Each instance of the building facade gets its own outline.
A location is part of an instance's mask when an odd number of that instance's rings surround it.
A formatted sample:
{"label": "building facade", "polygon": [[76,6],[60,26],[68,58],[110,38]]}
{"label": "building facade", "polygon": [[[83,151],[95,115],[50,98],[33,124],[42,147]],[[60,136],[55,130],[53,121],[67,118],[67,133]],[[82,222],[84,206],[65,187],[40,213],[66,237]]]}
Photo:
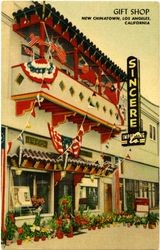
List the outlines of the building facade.
{"label": "building facade", "polygon": [[42,215],[47,218],[59,211],[58,200],[64,195],[72,195],[72,212],[83,209],[84,211],[88,209],[95,213],[127,210],[127,200],[130,193],[135,197],[149,198],[149,208],[158,208],[158,167],[159,145],[158,139],[159,123],[159,108],[141,96],[141,124],[143,130],[147,131],[147,140],[145,146],[121,147],[121,131],[127,128],[127,97],[125,87],[127,77],[125,72],[114,63],[68,20],[52,6],[39,4],[38,2],[10,2],[10,10],[7,2],[3,2],[2,7],[2,125],[1,131],[3,136],[2,147],[2,224],[7,210],[15,210],[17,223],[21,223],[25,220],[33,220],[36,209],[42,204]]}

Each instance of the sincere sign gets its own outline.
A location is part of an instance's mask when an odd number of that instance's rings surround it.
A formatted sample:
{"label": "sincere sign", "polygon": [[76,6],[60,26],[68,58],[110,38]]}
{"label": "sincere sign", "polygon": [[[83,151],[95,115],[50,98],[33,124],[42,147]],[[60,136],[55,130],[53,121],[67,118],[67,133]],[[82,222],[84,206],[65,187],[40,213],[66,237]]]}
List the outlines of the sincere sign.
{"label": "sincere sign", "polygon": [[140,131],[140,89],[139,68],[139,61],[136,57],[130,56],[127,60],[127,73],[128,77],[127,82],[127,87],[128,107],[128,133],[122,134],[122,146],[123,146],[144,145],[146,140],[146,131]]}

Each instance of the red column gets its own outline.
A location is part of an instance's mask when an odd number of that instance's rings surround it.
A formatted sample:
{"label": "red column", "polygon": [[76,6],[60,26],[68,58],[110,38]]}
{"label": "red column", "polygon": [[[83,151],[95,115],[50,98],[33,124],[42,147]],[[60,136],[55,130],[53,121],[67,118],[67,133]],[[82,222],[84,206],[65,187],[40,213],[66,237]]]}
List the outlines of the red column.
{"label": "red column", "polygon": [[77,80],[78,78],[78,50],[75,46],[74,51],[74,79]]}

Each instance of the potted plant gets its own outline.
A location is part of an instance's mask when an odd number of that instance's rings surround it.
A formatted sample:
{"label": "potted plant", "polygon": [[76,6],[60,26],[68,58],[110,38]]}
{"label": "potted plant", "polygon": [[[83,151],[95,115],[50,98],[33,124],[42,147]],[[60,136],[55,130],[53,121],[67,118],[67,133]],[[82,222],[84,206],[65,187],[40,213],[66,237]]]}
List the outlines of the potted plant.
{"label": "potted plant", "polygon": [[137,228],[138,227],[141,225],[141,217],[140,217],[136,215],[134,217],[134,224]]}
{"label": "potted plant", "polygon": [[26,238],[25,235],[23,227],[19,227],[17,228],[18,236],[17,241],[17,245],[21,245],[23,240]]}
{"label": "potted plant", "polygon": [[62,196],[64,197],[60,198],[59,203],[60,212],[63,217],[65,217],[65,216],[70,214],[71,213],[72,201],[72,196],[66,195],[67,196]]}
{"label": "potted plant", "polygon": [[53,238],[55,237],[56,229],[57,229],[56,218],[53,217],[47,221],[48,226],[50,231],[50,237]]}
{"label": "potted plant", "polygon": [[95,215],[94,215],[90,216],[90,218],[88,227],[89,231],[90,229],[95,230],[96,228],[96,219]]}
{"label": "potted plant", "polygon": [[62,230],[63,221],[61,217],[60,217],[56,219],[56,226],[57,230],[56,231],[56,235],[58,239],[62,239],[64,236],[64,234]]}
{"label": "potted plant", "polygon": [[158,214],[153,212],[149,212],[148,215],[148,228],[150,229],[154,229],[156,226],[159,220],[159,215]]}
{"label": "potted plant", "polygon": [[15,220],[14,213],[9,211],[6,216],[5,223],[6,231],[5,235],[5,239],[6,245],[10,245],[12,242],[15,235],[16,229],[17,231],[17,226],[15,224]]}
{"label": "potted plant", "polygon": [[72,224],[70,219],[65,219],[63,220],[62,229],[63,233],[68,237],[73,237],[73,229]]}
{"label": "potted plant", "polygon": [[128,214],[127,213],[126,218],[125,220],[128,227],[132,226],[134,222],[134,215],[132,214]]}
{"label": "potted plant", "polygon": [[41,237],[40,230],[41,230],[40,226],[36,226],[35,228],[34,235],[34,241],[39,241],[40,237]]}
{"label": "potted plant", "polygon": [[143,228],[147,228],[148,221],[148,217],[146,216],[145,216],[141,218],[141,223],[143,226]]}
{"label": "potted plant", "polygon": [[48,238],[48,232],[47,228],[42,228],[40,232],[41,240],[43,241],[47,240],[45,239]]}

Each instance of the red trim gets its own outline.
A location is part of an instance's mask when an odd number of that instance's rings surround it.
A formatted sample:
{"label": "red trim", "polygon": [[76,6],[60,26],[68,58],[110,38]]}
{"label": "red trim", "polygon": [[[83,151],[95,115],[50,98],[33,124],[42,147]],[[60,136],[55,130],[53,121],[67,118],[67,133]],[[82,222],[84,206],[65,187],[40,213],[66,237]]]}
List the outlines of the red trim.
{"label": "red trim", "polygon": [[45,24],[46,24],[51,27],[53,26],[53,22],[52,18],[48,17],[50,18],[48,18],[45,20]]}
{"label": "red trim", "polygon": [[26,100],[16,101],[16,113],[17,117],[19,115],[24,115],[25,112],[30,111],[33,107],[34,99],[30,99],[32,100]]}
{"label": "red trim", "polygon": [[35,24],[40,22],[40,19],[38,15],[33,14],[32,16],[31,14],[30,20],[30,24]]}
{"label": "red trim", "polygon": [[61,176],[61,171],[58,171],[54,172],[54,184],[55,186],[60,182],[62,177]]}
{"label": "red trim", "polygon": [[62,37],[66,40],[69,41],[69,33],[70,32],[66,31],[62,33]]}
{"label": "red trim", "polygon": [[102,133],[101,136],[101,143],[104,143],[111,138],[112,134],[113,133],[110,132],[106,133]]}
{"label": "red trim", "polygon": [[66,114],[62,114],[56,115],[53,113],[52,114],[52,126],[54,127],[58,125],[60,123],[64,123],[65,119],[66,121],[66,117],[67,115]]}
{"label": "red trim", "polygon": [[22,28],[27,27],[29,22],[28,19],[27,19],[24,17],[20,19],[20,28]]}
{"label": "red trim", "polygon": [[80,184],[81,180],[84,176],[84,174],[82,173],[74,173],[74,186],[76,186],[79,182]]}
{"label": "red trim", "polygon": [[[16,95],[12,96],[12,99],[17,100],[15,99],[30,98],[34,98],[36,97],[38,93],[43,97],[46,99],[50,100],[51,102],[53,101],[57,104],[67,109],[70,109],[70,111],[77,112],[81,115],[87,115],[89,119],[91,119],[90,118],[94,120],[94,122],[102,123],[104,125],[110,128],[113,128],[113,126],[116,126],[108,122],[107,123],[103,120],[100,118],[94,116],[94,115],[84,111],[72,105],[65,102],[64,101],[52,96],[52,95],[49,94],[42,91],[36,91],[38,92],[29,93],[18,95]],[[114,130],[118,132],[120,132],[120,128],[118,127],[117,126]]]}
{"label": "red trim", "polygon": [[125,125],[124,124],[124,119],[122,115],[121,114],[120,109],[116,106],[118,105],[114,106],[117,108],[118,114],[120,118],[121,122],[121,126]]}
{"label": "red trim", "polygon": [[77,48],[74,48],[74,79],[77,80],[78,78],[78,52]]}
{"label": "red trim", "polygon": [[2,189],[2,198],[1,202],[2,206],[1,215],[1,226],[2,230],[5,229],[5,177],[6,165],[5,167],[6,163],[6,151],[7,150],[3,149],[3,163],[2,160],[2,154],[1,157],[1,171],[2,181],[3,179],[2,184],[3,182]]}

